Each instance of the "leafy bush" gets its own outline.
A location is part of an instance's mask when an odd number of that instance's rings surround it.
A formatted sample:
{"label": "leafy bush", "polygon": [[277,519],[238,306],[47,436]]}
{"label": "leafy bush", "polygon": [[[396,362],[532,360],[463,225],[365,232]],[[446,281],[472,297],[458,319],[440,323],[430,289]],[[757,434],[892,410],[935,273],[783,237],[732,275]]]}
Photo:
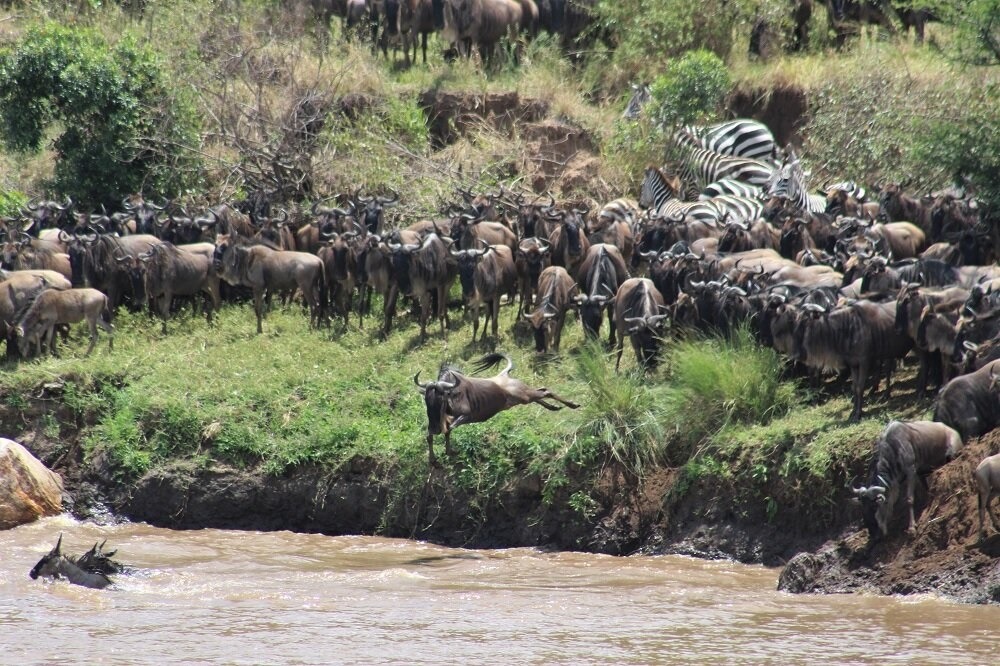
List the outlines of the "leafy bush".
{"label": "leafy bush", "polygon": [[125,193],[151,188],[162,192],[176,192],[197,177],[197,160],[185,149],[198,147],[197,127],[191,105],[169,86],[152,51],[127,38],[112,46],[96,33],[85,28],[69,28],[50,22],[29,30],[13,48],[0,51],[0,134],[7,147],[20,151],[39,151],[54,126],[62,131],[52,144],[57,152],[54,187],[86,205],[115,202]]}
{"label": "leafy bush", "polygon": [[12,190],[6,191],[0,190],[0,217],[13,217],[17,216],[22,208],[28,201],[27,197],[21,192]]}
{"label": "leafy bush", "polygon": [[947,117],[929,118],[921,121],[914,135],[914,153],[917,160],[940,168],[954,183],[969,183],[986,209],[987,217],[994,221],[1000,220],[1000,134],[996,131],[1000,124],[1000,86],[994,85],[970,93],[969,98],[953,105]]}
{"label": "leafy bush", "polygon": [[647,108],[648,115],[657,126],[667,129],[705,119],[714,115],[719,111],[726,95],[730,91],[732,83],[728,70],[720,58],[711,52],[701,50],[690,52],[668,64],[665,72],[654,80],[650,87],[650,101]]}

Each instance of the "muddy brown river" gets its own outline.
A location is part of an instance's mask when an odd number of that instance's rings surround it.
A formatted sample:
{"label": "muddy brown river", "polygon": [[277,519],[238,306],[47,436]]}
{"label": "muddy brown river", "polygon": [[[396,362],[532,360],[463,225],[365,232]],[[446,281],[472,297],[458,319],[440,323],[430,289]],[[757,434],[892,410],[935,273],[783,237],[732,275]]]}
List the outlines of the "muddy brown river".
{"label": "muddy brown river", "polygon": [[[0,533],[0,664],[355,664],[486,664],[855,663],[990,664],[997,660],[1000,608],[956,605],[930,597],[798,596],[775,592],[777,570],[674,556],[621,558],[575,553],[545,553],[529,549],[486,551],[450,549],[418,542],[362,537],[331,537],[282,532],[172,531],[139,524],[96,526],[61,516]],[[62,532],[64,552],[80,553],[100,538],[120,550],[116,558],[141,570],[101,592],[58,581],[30,580],[28,572]]]}

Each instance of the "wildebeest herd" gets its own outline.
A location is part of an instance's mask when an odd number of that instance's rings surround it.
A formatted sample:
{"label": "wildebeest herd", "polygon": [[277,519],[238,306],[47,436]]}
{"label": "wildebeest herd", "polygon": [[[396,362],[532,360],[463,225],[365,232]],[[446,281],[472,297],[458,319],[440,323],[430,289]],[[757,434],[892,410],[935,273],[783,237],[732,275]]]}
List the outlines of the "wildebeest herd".
{"label": "wildebeest herd", "polygon": [[[788,358],[791,371],[818,380],[829,370],[849,375],[853,396],[852,420],[861,419],[865,394],[884,378],[887,394],[896,362],[912,352],[919,361],[918,392],[940,386],[934,420],[953,428],[963,442],[999,425],[1000,309],[995,230],[982,221],[976,198],[955,189],[914,197],[899,183],[867,188],[847,181],[810,190],[802,164],[792,151],[780,152],[765,125],[741,119],[713,126],[680,128],[674,139],[682,158],[672,167],[648,167],[637,201],[621,197],[598,207],[503,188],[483,193],[461,188],[439,214],[396,228],[384,213],[400,201],[399,193],[366,194],[360,189],[339,196],[336,208],[315,204],[289,214],[264,200],[245,207],[221,203],[192,216],[179,206],[131,196],[116,213],[76,211],[71,201],[32,201],[17,218],[3,220],[0,330],[8,340],[8,354],[55,350],[59,328],[86,319],[93,350],[99,326],[108,331],[116,307],[155,308],[166,329],[177,299],[203,300],[208,318],[226,298],[252,298],[259,333],[271,298],[302,299],[313,327],[329,326],[332,316],[363,326],[375,291],[382,295],[381,334],[390,334],[400,296],[412,299],[423,340],[434,318],[443,338],[449,331],[448,293],[457,279],[477,337],[480,308],[486,312],[481,337],[498,339],[501,302],[518,309],[519,324],[534,332],[536,352],[558,352],[568,313],[574,312],[588,338],[599,338],[604,319],[619,364],[627,335],[640,368],[654,369],[664,339],[694,331],[728,336],[741,325]],[[462,423],[481,421],[511,406],[550,399],[575,407],[545,389],[531,390],[509,377],[510,366],[485,389],[453,368],[443,368],[435,381],[421,384],[430,420],[428,440]],[[902,430],[877,452],[881,461],[861,494],[865,501],[894,500],[894,488],[946,454],[921,454],[921,445],[927,427]],[[986,488],[998,473],[982,472]],[[899,454],[904,438],[913,451]],[[486,357],[484,369],[502,357]]]}

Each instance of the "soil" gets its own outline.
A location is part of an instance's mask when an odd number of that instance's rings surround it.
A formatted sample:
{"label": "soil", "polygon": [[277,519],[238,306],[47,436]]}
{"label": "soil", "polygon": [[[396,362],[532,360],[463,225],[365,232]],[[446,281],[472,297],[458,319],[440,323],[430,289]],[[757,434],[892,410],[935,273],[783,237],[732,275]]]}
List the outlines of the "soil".
{"label": "soil", "polygon": [[795,557],[781,572],[779,589],[795,592],[825,592],[830,593],[864,591],[885,594],[905,594],[931,592],[959,601],[971,603],[1000,603],[1000,535],[987,531],[988,538],[979,544],[978,531],[977,494],[972,473],[982,458],[1000,451],[1000,430],[985,436],[971,441],[959,457],[928,476],[925,488],[919,484],[915,500],[916,526],[912,537],[904,528],[905,504],[897,505],[897,519],[886,538],[871,544],[866,530],[856,531],[825,544],[815,552],[805,552]]}

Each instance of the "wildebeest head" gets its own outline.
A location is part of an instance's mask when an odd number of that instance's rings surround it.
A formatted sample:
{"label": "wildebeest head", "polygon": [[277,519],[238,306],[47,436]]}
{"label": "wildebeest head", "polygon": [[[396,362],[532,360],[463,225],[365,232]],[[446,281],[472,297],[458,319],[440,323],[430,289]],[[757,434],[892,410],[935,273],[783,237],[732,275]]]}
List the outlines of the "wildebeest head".
{"label": "wildebeest head", "polygon": [[63,228],[70,225],[74,204],[71,198],[67,197],[62,205],[55,201],[43,201],[36,203],[29,201],[22,211],[24,215],[32,220],[30,227],[28,227],[29,233],[37,234],[40,230],[48,228]]}
{"label": "wildebeest head", "polygon": [[442,367],[437,381],[423,383],[419,381],[419,371],[414,377],[414,382],[423,395],[428,419],[428,432],[433,435],[442,434],[447,428],[448,404],[453,392],[458,386],[461,380],[458,372],[446,367]]}
{"label": "wildebeest head", "polygon": [[470,299],[475,291],[475,275],[476,267],[480,260],[494,249],[483,241],[484,248],[480,250],[474,249],[460,250],[450,249],[451,255],[457,259],[458,265],[458,271],[464,299]]}
{"label": "wildebeest head", "polygon": [[384,209],[398,205],[400,197],[394,190],[391,196],[371,196],[367,197],[361,196],[361,188],[355,192],[351,207],[358,211],[359,220],[367,229],[369,233],[380,233],[384,218]]}
{"label": "wildebeest head", "polygon": [[135,219],[136,233],[143,234],[154,234],[157,226],[157,217],[160,212],[164,210],[165,206],[157,206],[150,201],[146,201],[141,195],[133,195],[122,199],[122,206],[123,210]]}
{"label": "wildebeest head", "polygon": [[62,557],[61,550],[61,546],[62,534],[60,533],[56,544],[53,549],[39,560],[37,564],[33,567],[29,573],[30,579],[37,579],[38,577],[47,575],[51,563],[58,558]]}
{"label": "wildebeest head", "polygon": [[877,541],[888,532],[888,522],[894,502],[897,488],[889,484],[882,476],[874,478],[872,485],[852,489],[855,496],[859,498],[861,505],[863,521],[869,533],[870,541]]}

